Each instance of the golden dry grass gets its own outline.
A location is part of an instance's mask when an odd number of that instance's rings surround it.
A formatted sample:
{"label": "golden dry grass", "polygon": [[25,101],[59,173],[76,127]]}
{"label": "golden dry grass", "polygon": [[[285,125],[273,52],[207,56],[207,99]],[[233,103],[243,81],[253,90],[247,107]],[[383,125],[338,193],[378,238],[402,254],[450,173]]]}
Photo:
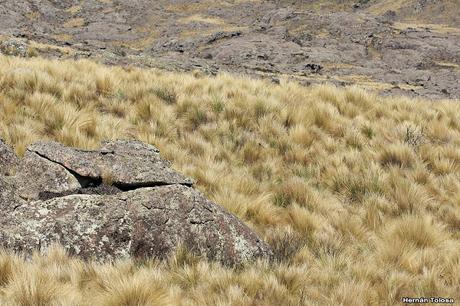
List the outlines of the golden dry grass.
{"label": "golden dry grass", "polygon": [[216,25],[225,25],[225,21],[220,18],[217,18],[209,16],[205,16],[197,14],[195,14],[178,20],[179,23],[190,23],[194,22],[211,24]]}
{"label": "golden dry grass", "polygon": [[75,5],[73,6],[69,7],[71,8],[66,9],[66,12],[70,13],[70,14],[74,15],[81,11],[82,7],[81,5]]}
{"label": "golden dry grass", "polygon": [[84,18],[72,18],[63,24],[64,28],[69,28],[82,27],[85,23],[85,22]]}
{"label": "golden dry grass", "polygon": [[272,245],[277,256],[276,263],[259,262],[237,270],[222,267],[179,251],[167,262],[136,263],[129,261],[106,264],[85,263],[67,256],[58,247],[45,256],[36,256],[30,262],[9,253],[0,254],[0,305],[376,305],[394,305],[403,296],[442,296],[460,299],[460,101],[428,101],[405,98],[383,98],[355,87],[340,89],[330,86],[305,87],[283,81],[278,87],[267,82],[223,75],[213,78],[190,74],[175,74],[152,70],[102,66],[88,61],[66,62],[0,57],[0,135],[21,154],[28,144],[39,139],[53,139],[68,145],[84,148],[95,148],[101,139],[134,138],[156,145],[175,168],[196,179],[198,188],[210,198],[240,217]]}

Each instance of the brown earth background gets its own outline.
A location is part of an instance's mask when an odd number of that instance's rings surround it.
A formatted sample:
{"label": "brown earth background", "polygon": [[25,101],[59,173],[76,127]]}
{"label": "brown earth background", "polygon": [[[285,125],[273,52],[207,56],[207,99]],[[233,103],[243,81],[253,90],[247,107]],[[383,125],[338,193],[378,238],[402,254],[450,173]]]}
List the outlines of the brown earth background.
{"label": "brown earth background", "polygon": [[277,83],[280,78],[294,79],[306,85],[321,82],[329,82],[339,85],[358,84],[385,94],[401,94],[434,98],[460,98],[460,3],[455,0],[390,0],[275,1],[235,0],[231,1],[187,0],[166,1],[68,0],[34,0],[22,1],[4,0],[0,5],[0,41],[7,41],[12,38],[22,40],[34,49],[33,54],[54,58],[90,58],[107,64],[128,65],[159,68],[176,71],[201,71],[208,74],[223,72],[241,73],[270,79]]}

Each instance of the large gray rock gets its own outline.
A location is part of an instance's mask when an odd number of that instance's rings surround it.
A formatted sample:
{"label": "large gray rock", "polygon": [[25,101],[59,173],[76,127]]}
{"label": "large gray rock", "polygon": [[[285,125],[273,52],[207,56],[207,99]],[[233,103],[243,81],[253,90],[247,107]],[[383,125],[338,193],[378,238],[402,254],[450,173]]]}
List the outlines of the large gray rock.
{"label": "large gray rock", "polygon": [[251,230],[235,217],[222,208],[207,200],[199,192],[189,187],[177,184],[142,189],[107,196],[85,195],[74,195],[56,198],[43,202],[35,202],[16,208],[9,219],[22,221],[2,230],[4,247],[29,253],[36,249],[44,251],[53,243],[58,242],[71,253],[86,259],[111,260],[118,258],[147,258],[151,257],[165,258],[181,244],[191,251],[227,265],[239,265],[271,253],[269,249]]}
{"label": "large gray rock", "polygon": [[[240,265],[259,258],[271,258],[272,251],[260,238],[238,219],[223,208],[208,200],[191,186],[192,181],[169,167],[169,163],[161,159],[157,148],[135,141],[105,142],[100,150],[86,151],[69,148],[53,142],[40,142],[30,146],[15,175],[10,177],[0,175],[0,245],[8,249],[29,254],[36,250],[45,252],[52,243],[59,243],[72,254],[82,258],[103,261],[129,257],[143,259],[152,257],[164,259],[181,245],[194,253],[231,266]],[[112,186],[106,185],[103,181],[106,172],[111,174]]]}

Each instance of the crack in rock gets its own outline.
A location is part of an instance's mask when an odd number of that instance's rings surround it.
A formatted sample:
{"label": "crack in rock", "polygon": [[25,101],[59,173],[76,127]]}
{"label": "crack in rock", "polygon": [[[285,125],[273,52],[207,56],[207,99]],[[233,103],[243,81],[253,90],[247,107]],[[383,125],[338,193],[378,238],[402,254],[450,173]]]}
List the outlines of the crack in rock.
{"label": "crack in rock", "polygon": [[178,183],[158,182],[144,182],[142,183],[114,183],[113,186],[114,186],[121,190],[125,192],[134,190],[142,188],[146,188],[163,186],[174,185],[182,185],[186,187],[191,187],[193,183]]}

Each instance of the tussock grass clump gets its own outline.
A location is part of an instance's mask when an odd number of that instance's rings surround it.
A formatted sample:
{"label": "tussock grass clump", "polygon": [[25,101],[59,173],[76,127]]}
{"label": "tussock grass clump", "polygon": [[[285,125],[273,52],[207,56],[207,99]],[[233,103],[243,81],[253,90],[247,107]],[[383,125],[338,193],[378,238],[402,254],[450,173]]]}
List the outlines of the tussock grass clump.
{"label": "tussock grass clump", "polygon": [[441,296],[459,299],[460,259],[460,106],[459,101],[428,101],[397,97],[380,97],[356,87],[340,88],[324,85],[305,88],[289,81],[274,85],[269,82],[225,75],[210,78],[191,74],[178,74],[132,68],[107,67],[84,60],[63,62],[7,57],[0,57],[0,135],[21,154],[30,143],[40,139],[53,139],[68,145],[88,149],[97,147],[102,139],[135,138],[157,146],[175,168],[197,180],[197,186],[207,196],[241,218],[271,244],[277,257],[273,263],[259,262],[238,270],[229,269],[180,251],[167,262],[147,262],[121,261],[110,264],[86,263],[69,257],[59,248],[27,261],[18,256],[4,252],[0,254],[0,304],[23,305],[167,305],[176,304],[199,305],[394,305],[404,296]]}

